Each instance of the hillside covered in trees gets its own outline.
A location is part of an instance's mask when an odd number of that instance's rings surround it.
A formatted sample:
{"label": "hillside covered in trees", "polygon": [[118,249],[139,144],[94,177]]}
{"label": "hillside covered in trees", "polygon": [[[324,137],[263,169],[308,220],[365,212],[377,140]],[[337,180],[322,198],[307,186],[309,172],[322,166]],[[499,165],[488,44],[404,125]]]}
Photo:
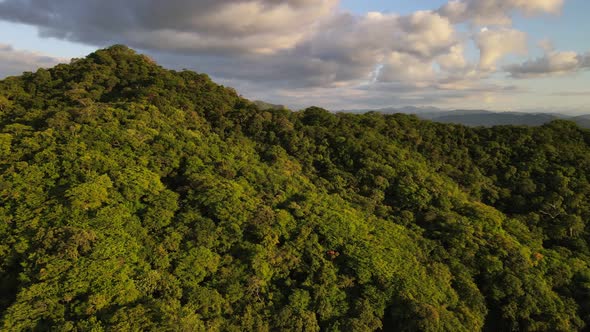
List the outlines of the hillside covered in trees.
{"label": "hillside covered in trees", "polygon": [[410,115],[336,114],[314,107],[298,112],[271,108],[262,110],[230,89],[214,84],[206,75],[166,70],[124,46],[114,46],[68,64],[0,80],[0,330],[13,331],[573,331],[590,327],[590,132],[561,119],[539,127],[511,127],[475,128],[424,121]]}

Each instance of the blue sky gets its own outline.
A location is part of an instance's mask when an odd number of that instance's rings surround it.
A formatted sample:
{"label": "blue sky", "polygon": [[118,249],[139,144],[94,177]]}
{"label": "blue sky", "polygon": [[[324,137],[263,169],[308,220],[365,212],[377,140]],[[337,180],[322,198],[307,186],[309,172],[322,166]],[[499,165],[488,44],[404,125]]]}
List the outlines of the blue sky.
{"label": "blue sky", "polygon": [[372,11],[387,12],[402,14],[409,14],[421,10],[431,10],[439,7],[445,4],[447,1],[437,0],[424,0],[402,1],[380,0],[367,1],[351,0],[345,0],[341,2],[341,7],[357,13],[364,13]]}
{"label": "blue sky", "polygon": [[[533,110],[590,113],[590,52],[590,21],[586,17],[590,10],[590,0],[532,0],[525,6],[514,0],[455,0],[466,8],[460,14],[444,9],[449,1],[435,0],[393,1],[319,0],[313,4],[291,6],[287,0],[285,5],[266,5],[272,0],[250,0],[247,6],[229,1],[222,5],[212,5],[207,1],[171,0],[172,8],[142,8],[139,0],[122,3],[112,0],[91,0],[71,9],[66,0],[56,0],[51,10],[42,1],[0,0],[0,73],[0,77],[86,55],[96,49],[115,43],[124,43],[152,56],[167,67],[192,69],[209,74],[221,83],[234,86],[247,97],[285,104],[295,108],[317,104],[333,109],[386,107],[411,105],[450,108],[486,108],[500,110]],[[116,17],[100,16],[101,11],[120,13]],[[247,13],[240,17],[241,25],[229,15],[240,15],[240,11]],[[494,8],[509,8],[495,13]],[[152,20],[142,22],[144,15]]]}

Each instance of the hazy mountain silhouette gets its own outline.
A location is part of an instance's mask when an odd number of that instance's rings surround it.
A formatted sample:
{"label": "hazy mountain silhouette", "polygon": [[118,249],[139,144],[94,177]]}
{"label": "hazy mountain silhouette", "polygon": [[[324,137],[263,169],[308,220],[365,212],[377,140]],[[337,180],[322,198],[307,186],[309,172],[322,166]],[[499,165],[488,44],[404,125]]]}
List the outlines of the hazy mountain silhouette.
{"label": "hazy mountain silhouette", "polygon": [[409,106],[398,108],[386,108],[371,110],[366,109],[360,110],[348,110],[343,112],[357,113],[376,112],[386,114],[394,114],[398,113],[409,114],[413,114],[423,119],[444,123],[460,124],[470,126],[488,126],[508,125],[531,126],[539,126],[550,122],[554,120],[561,119],[572,121],[581,127],[590,128],[590,115],[573,116],[557,113],[548,113],[508,112],[497,112],[485,110],[453,110],[449,111],[440,109],[433,107],[420,107]]}

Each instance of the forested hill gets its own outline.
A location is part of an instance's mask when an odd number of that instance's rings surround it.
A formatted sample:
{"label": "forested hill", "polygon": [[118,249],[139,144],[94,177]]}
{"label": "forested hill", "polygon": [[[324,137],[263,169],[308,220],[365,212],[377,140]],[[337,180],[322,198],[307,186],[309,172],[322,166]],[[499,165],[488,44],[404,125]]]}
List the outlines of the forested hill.
{"label": "forested hill", "polygon": [[15,331],[566,331],[582,330],[590,324],[590,183],[590,132],[566,121],[555,121],[537,128],[517,127],[474,128],[423,121],[408,115],[333,114],[317,107],[298,112],[272,108],[263,111],[228,88],[216,85],[206,75],[166,70],[123,46],[115,46],[69,64],[0,80],[0,330]]}

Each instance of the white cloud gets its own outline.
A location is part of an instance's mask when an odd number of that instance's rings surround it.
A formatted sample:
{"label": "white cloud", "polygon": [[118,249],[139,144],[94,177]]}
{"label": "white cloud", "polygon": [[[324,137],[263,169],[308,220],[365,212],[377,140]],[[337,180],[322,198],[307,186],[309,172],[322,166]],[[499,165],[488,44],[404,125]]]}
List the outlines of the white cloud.
{"label": "white cloud", "polygon": [[378,78],[379,82],[405,82],[413,84],[417,86],[424,86],[436,79],[436,74],[434,70],[432,61],[424,61],[419,58],[406,53],[392,52],[387,58]]}
{"label": "white cloud", "polygon": [[475,41],[480,51],[480,59],[479,66],[480,70],[489,72],[495,70],[497,61],[509,54],[526,54],[527,50],[527,36],[524,32],[513,29],[506,28],[492,29],[485,28],[475,35]]}
{"label": "white cloud", "polygon": [[[437,10],[416,12],[405,15],[390,13],[372,12],[362,15],[347,13],[339,8],[340,0],[132,0],[125,1],[105,0],[72,0],[0,0],[0,19],[36,26],[42,36],[53,37],[100,47],[118,43],[126,44],[150,55],[168,67],[192,69],[210,74],[216,79],[257,95],[262,91],[270,97],[274,95],[291,98],[285,91],[308,92],[319,97],[347,94],[369,102],[371,98],[384,102],[425,97],[422,102],[465,97],[467,93],[483,95],[500,60],[510,54],[525,54],[527,41],[526,33],[511,28],[511,16],[517,12],[527,15],[554,14],[561,10],[564,0],[452,0]],[[0,55],[0,71],[30,70],[39,66],[31,52],[26,56],[5,55]],[[521,73],[540,66],[538,59],[511,68],[515,77],[529,75]],[[465,57],[473,41],[479,52],[479,59]],[[562,59],[546,67],[567,69],[564,54]],[[588,66],[589,58],[577,55],[578,68]],[[388,98],[378,98],[377,93],[385,93],[389,92]],[[492,91],[499,93],[504,90],[493,85]]]}
{"label": "white cloud", "polygon": [[420,11],[399,19],[401,34],[398,35],[398,41],[402,46],[400,50],[426,57],[430,57],[436,54],[447,51],[456,43],[455,30],[449,20],[436,13],[428,11]]}
{"label": "white cloud", "polygon": [[[91,0],[80,2],[69,0],[55,0],[49,4],[44,0],[4,0],[0,5],[0,18],[38,26],[43,35],[103,46],[114,43],[123,43],[152,53],[167,54],[166,59],[179,58],[195,63],[195,67],[219,77],[258,80],[282,81],[295,86],[338,86],[356,84],[369,80],[376,68],[383,66],[379,80],[407,80],[409,85],[424,84],[424,81],[450,80],[448,73],[453,71],[453,76],[467,72],[470,66],[464,58],[464,38],[460,38],[452,21],[458,16],[472,15],[477,20],[483,9],[500,7],[504,16],[514,7],[524,11],[542,11],[553,10],[552,5],[541,5],[542,1],[502,0],[452,1],[440,11],[419,11],[404,16],[374,12],[363,15],[352,15],[337,10],[339,0],[191,0],[150,1],[140,0],[119,1],[111,0]],[[495,30],[494,34],[482,33],[476,37],[482,53],[480,67],[488,71],[493,69],[495,61],[511,51],[518,51],[519,36],[513,30]],[[498,43],[502,37],[514,44]],[[559,0],[545,0],[553,3]]]}
{"label": "white cloud", "polygon": [[557,14],[561,9],[565,0],[451,0],[438,10],[442,15],[448,17],[452,22],[457,23],[469,22],[478,25],[510,25],[512,21],[511,16],[512,12],[520,12],[526,15],[534,15],[547,13],[550,14]]}
{"label": "white cloud", "polygon": [[291,47],[308,33],[311,27],[321,18],[332,15],[339,0],[285,0],[281,1],[269,0],[171,0],[165,1],[147,0],[87,0],[83,1],[63,0],[56,0],[49,2],[45,0],[4,0],[0,5],[0,19],[36,25],[44,36],[50,36],[95,45],[103,46],[114,43],[124,43],[134,47],[146,49],[163,49],[172,51],[197,53],[208,52],[271,52]]}
{"label": "white cloud", "polygon": [[527,78],[544,77],[548,76],[568,74],[590,69],[590,52],[585,54],[579,54],[575,52],[567,51],[563,52],[553,51],[549,50],[544,56],[534,59],[526,61],[520,64],[515,64],[504,67],[505,69],[513,78]]}
{"label": "white cloud", "polygon": [[[460,58],[462,49],[456,46],[461,42],[457,39],[455,30],[448,20],[433,12],[424,11],[402,16],[391,14],[373,13],[357,16],[346,13],[336,13],[318,23],[316,30],[305,39],[297,43],[294,47],[267,54],[247,55],[240,55],[239,60],[241,66],[231,66],[232,57],[184,57],[183,61],[175,60],[169,55],[163,55],[162,59],[167,63],[180,63],[191,60],[213,69],[210,73],[221,78],[264,80],[273,84],[287,84],[293,86],[326,86],[338,87],[363,83],[370,80],[377,67],[384,67],[378,80],[385,81],[392,79],[399,81],[403,79],[410,84],[415,84],[414,80],[425,80],[423,73],[430,71],[438,58],[448,64],[451,57]],[[406,73],[393,75],[392,70],[398,71],[398,67]],[[431,71],[431,76],[437,74]]]}
{"label": "white cloud", "polygon": [[465,57],[464,45],[458,44],[450,48],[449,52],[441,55],[437,57],[436,61],[442,70],[456,72],[465,70],[469,66],[468,62]]}
{"label": "white cloud", "polygon": [[62,62],[66,62],[66,60],[45,55],[39,53],[14,49],[12,46],[0,43],[0,77],[4,77],[12,75],[18,75],[25,71],[31,71],[43,67],[50,67]]}

